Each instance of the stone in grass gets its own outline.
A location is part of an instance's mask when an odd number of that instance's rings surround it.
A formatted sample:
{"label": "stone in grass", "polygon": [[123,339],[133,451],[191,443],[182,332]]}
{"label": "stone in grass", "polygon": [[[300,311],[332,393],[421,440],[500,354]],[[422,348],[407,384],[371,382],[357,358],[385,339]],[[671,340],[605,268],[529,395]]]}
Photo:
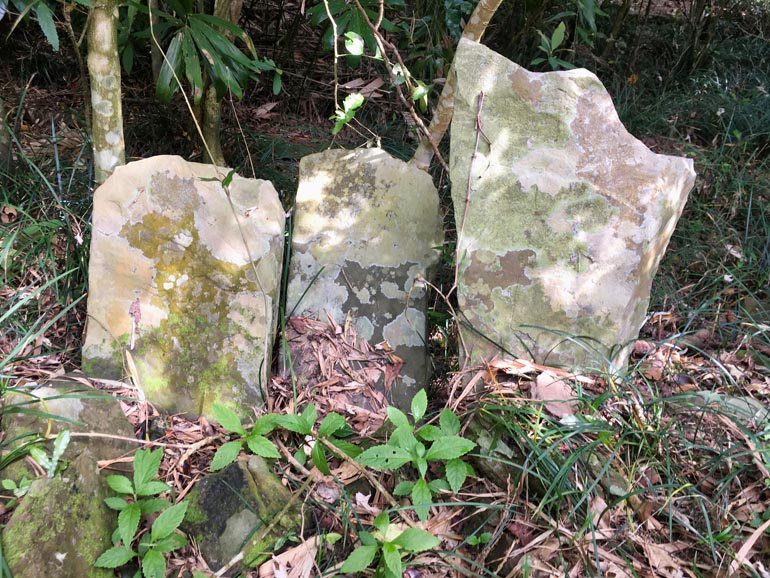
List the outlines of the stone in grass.
{"label": "stone in grass", "polygon": [[188,496],[188,509],[182,529],[194,539],[207,563],[212,569],[217,570],[227,564],[241,552],[243,556],[242,561],[233,567],[235,571],[243,566],[256,567],[278,551],[288,538],[298,535],[301,525],[301,508],[299,504],[283,511],[292,499],[292,494],[271,471],[267,463],[260,457],[252,455],[245,461],[237,461],[220,472],[208,476],[198,482]]}
{"label": "stone in grass", "polygon": [[226,184],[227,171],[213,166],[187,162],[176,156],[160,156],[131,163],[119,168],[95,193],[89,281],[88,322],[83,350],[83,369],[94,377],[118,379],[131,374],[151,402],[164,412],[211,416],[212,403],[222,403],[242,415],[263,402],[262,389],[266,384],[275,329],[284,236],[284,213],[272,183],[235,176]]}
{"label": "stone in grass", "polygon": [[453,200],[458,233],[458,304],[467,323],[461,326],[466,360],[476,364],[497,355],[531,358],[541,363],[585,368],[623,367],[647,312],[652,280],[695,180],[692,160],[653,153],[625,130],[605,89],[596,76],[585,70],[532,73],[479,44],[462,39],[454,59],[457,77],[450,163]]}
{"label": "stone in grass", "polygon": [[374,345],[385,340],[405,363],[389,394],[394,404],[407,409],[416,391],[428,385],[429,367],[426,346],[426,283],[438,260],[443,239],[438,195],[428,174],[392,157],[380,148],[354,150],[331,150],[304,157],[300,164],[300,182],[296,200],[287,303],[287,312],[316,318],[325,322],[329,314],[337,324],[343,324],[349,314],[359,336]]}

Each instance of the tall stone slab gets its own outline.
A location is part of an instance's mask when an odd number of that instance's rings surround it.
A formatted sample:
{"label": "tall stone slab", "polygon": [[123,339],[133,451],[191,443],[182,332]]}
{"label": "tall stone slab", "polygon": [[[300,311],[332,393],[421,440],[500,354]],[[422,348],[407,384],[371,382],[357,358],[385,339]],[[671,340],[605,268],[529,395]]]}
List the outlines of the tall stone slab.
{"label": "tall stone slab", "polygon": [[648,306],[651,283],[695,179],[692,160],[655,154],[625,130],[602,83],[586,69],[534,74],[473,41],[461,40],[456,55],[457,89],[452,127],[450,167],[458,235],[458,296],[460,309],[472,329],[463,328],[466,359],[475,362],[500,354],[531,358],[546,364],[597,368],[611,361],[619,368],[628,358],[627,344],[637,336]]}
{"label": "tall stone slab", "polygon": [[287,311],[326,320],[327,314],[342,325],[349,314],[359,335],[373,345],[386,340],[404,364],[389,393],[392,403],[407,408],[414,393],[426,385],[429,373],[426,345],[426,288],[423,281],[438,260],[443,239],[437,192],[428,174],[392,157],[380,148],[353,150],[331,150],[304,157],[300,164],[300,181],[296,202],[287,303]]}
{"label": "tall stone slab", "polygon": [[245,416],[250,406],[260,404],[267,379],[276,321],[284,232],[284,213],[272,183],[233,176],[225,191],[222,184],[227,173],[213,166],[187,162],[176,156],[159,156],[121,166],[95,193],[89,281],[88,316],[82,368],[93,377],[118,379],[131,374],[150,401],[165,412],[210,416],[211,403],[220,402]]}

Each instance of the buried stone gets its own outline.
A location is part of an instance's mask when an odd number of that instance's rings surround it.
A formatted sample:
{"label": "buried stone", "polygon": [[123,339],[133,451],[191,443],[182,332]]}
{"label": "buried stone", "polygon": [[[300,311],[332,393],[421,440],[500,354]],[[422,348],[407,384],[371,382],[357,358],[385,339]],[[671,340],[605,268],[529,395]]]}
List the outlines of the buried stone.
{"label": "buried stone", "polygon": [[692,160],[655,154],[625,130],[605,89],[596,76],[585,70],[532,73],[475,42],[461,40],[456,56],[457,83],[450,164],[453,198],[458,234],[458,301],[465,323],[462,329],[465,362],[477,363],[497,355],[530,358],[544,364],[587,368],[622,367],[628,360],[630,342],[637,337],[648,307],[651,282],[695,180]]}

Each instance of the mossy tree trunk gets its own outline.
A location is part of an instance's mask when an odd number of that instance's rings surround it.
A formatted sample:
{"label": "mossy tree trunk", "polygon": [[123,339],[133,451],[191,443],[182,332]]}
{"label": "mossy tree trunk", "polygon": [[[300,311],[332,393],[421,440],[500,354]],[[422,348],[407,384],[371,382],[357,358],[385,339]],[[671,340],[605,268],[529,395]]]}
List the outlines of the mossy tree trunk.
{"label": "mossy tree trunk", "polygon": [[[201,125],[202,135],[206,145],[204,149],[204,161],[223,167],[226,164],[221,144],[221,100],[217,95],[214,86],[209,84],[205,91],[202,107],[202,121]],[[237,25],[240,17],[243,0],[216,0],[214,10],[214,16],[227,20]],[[228,37],[232,38],[232,34],[227,33]]]}
{"label": "mossy tree trunk", "polygon": [[110,176],[116,167],[125,164],[125,150],[121,96],[121,73],[117,39],[118,0],[99,0],[93,3],[92,17],[88,33],[88,67],[91,88],[92,142],[94,158],[95,182],[100,185]]}

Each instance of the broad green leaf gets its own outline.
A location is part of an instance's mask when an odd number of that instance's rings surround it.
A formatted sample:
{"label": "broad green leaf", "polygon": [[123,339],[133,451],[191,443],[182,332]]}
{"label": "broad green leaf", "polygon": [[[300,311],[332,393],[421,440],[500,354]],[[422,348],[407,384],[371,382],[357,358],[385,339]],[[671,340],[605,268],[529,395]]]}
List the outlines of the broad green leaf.
{"label": "broad green leaf", "polygon": [[352,443],[345,440],[339,439],[334,439],[334,445],[338,448],[348,456],[353,458],[357,458],[362,452],[361,448]]}
{"label": "broad green leaf", "polygon": [[352,31],[345,32],[345,47],[349,54],[356,55],[362,55],[364,51],[364,41],[361,35],[357,33]]}
{"label": "broad green leaf", "polygon": [[236,170],[234,169],[230,169],[230,170],[227,174],[222,180],[221,185],[224,189],[227,189],[230,185],[231,184],[235,174],[236,174]]}
{"label": "broad green leaf", "polygon": [[51,461],[49,457],[43,449],[39,447],[32,447],[29,452],[30,456],[46,471],[51,467]]}
{"label": "broad green leaf", "polygon": [[235,433],[241,436],[246,436],[246,431],[243,426],[240,419],[235,412],[223,405],[216,403],[212,405],[212,410],[215,418],[226,431]]}
{"label": "broad green leaf", "polygon": [[210,468],[212,472],[220,470],[233,462],[237,457],[241,448],[241,441],[232,441],[226,443],[219,447],[212,461]]}
{"label": "broad green leaf", "polygon": [[275,70],[273,77],[272,90],[273,94],[276,96],[280,94],[282,86],[282,70]]}
{"label": "broad green leaf", "polygon": [[157,476],[162,458],[163,452],[159,447],[157,450],[151,450],[141,449],[136,452],[134,459],[134,474],[133,478],[134,486],[137,491],[145,484],[151,481]]}
{"label": "broad green leaf", "polygon": [[406,481],[400,481],[397,485],[393,490],[393,494],[396,496],[405,496],[411,494],[414,486],[414,482]]}
{"label": "broad green leaf", "polygon": [[321,437],[328,437],[333,435],[338,431],[344,428],[347,424],[344,418],[339,413],[328,413],[319,426],[318,435]]}
{"label": "broad green leaf", "polygon": [[157,480],[153,480],[144,484],[140,487],[136,488],[136,492],[137,496],[151,496],[161,494],[167,492],[170,488],[170,486],[164,482]]}
{"label": "broad green leaf", "polygon": [[188,502],[183,501],[169,508],[161,513],[152,525],[151,538],[154,542],[167,537],[175,530],[177,529],[182,522],[188,506]]}
{"label": "broad green leaf", "polygon": [[59,52],[59,41],[53,16],[53,13],[49,6],[42,0],[40,0],[35,5],[33,9],[37,18],[39,26],[55,52]]}
{"label": "broad green leaf", "polygon": [[411,404],[411,412],[416,424],[424,417],[427,408],[427,395],[425,389],[421,389],[413,398]]}
{"label": "broad green leaf", "polygon": [[371,565],[378,550],[379,549],[377,545],[367,545],[356,548],[345,561],[339,571],[344,574],[347,573],[361,573]]}
{"label": "broad green leaf", "polygon": [[252,428],[251,433],[257,435],[264,435],[273,431],[278,426],[280,415],[270,413],[260,417],[256,420]]}
{"label": "broad green leaf", "polygon": [[406,551],[417,553],[436,548],[440,544],[441,540],[428,532],[419,528],[408,528],[392,541],[392,544],[402,547]]}
{"label": "broad green leaf", "polygon": [[412,426],[398,426],[391,435],[388,443],[391,445],[402,448],[408,452],[412,451],[418,443],[418,442],[414,434]]}
{"label": "broad green leaf", "polygon": [[166,538],[160,540],[154,545],[153,549],[160,552],[170,552],[186,546],[188,542],[186,538],[182,534],[174,532]]}
{"label": "broad green leaf", "polygon": [[430,424],[428,424],[421,427],[417,432],[417,437],[423,440],[428,441],[434,441],[438,439],[444,435],[446,435],[440,428]]}
{"label": "broad green leaf", "polygon": [[156,84],[156,97],[163,102],[169,102],[179,86],[174,78],[174,71],[179,75],[182,58],[181,42],[184,30],[177,33],[172,39],[166,52],[166,57],[163,62]]}
{"label": "broad green leaf", "polygon": [[[369,531],[362,530],[357,534],[362,544],[366,546],[378,546],[378,543],[376,539]],[[387,515],[386,517],[386,523],[387,521]]]}
{"label": "broad green leaf", "polygon": [[131,504],[120,511],[118,518],[118,526],[121,539],[124,545],[130,547],[133,540],[136,535],[141,515],[140,507],[136,504]]}
{"label": "broad green leaf", "polygon": [[446,407],[440,414],[439,419],[440,427],[444,435],[456,435],[459,433],[461,426],[460,420],[453,411]]}
{"label": "broad green leaf", "polygon": [[309,428],[312,432],[312,428],[317,420],[317,410],[315,404],[310,403],[306,406],[301,415],[308,425]]}
{"label": "broad green leaf", "polygon": [[389,470],[396,469],[411,461],[411,456],[407,451],[400,448],[389,445],[380,445],[368,449],[360,454],[357,459],[358,462],[368,467],[379,470]]}
{"label": "broad green leaf", "polygon": [[447,481],[443,478],[437,478],[432,480],[428,484],[428,486],[431,491],[432,495],[436,495],[442,492],[451,490]]}
{"label": "broad green leaf", "polygon": [[246,439],[247,446],[252,453],[267,458],[280,458],[280,454],[273,443],[267,438],[260,435],[250,434]]}
{"label": "broad green leaf", "polygon": [[129,41],[125,46],[121,54],[121,64],[123,68],[127,74],[131,74],[133,67],[135,52],[133,43]]}
{"label": "broad green leaf", "polygon": [[405,413],[393,406],[387,406],[387,415],[389,420],[397,427],[402,427],[411,428],[412,427]]}
{"label": "broad green leaf", "polygon": [[384,535],[386,534],[388,526],[390,525],[390,521],[388,512],[381,512],[373,521],[373,526],[377,529]]}
{"label": "broad green leaf", "polygon": [[435,441],[428,450],[425,457],[430,461],[447,460],[457,458],[467,453],[475,447],[475,443],[459,436],[447,436]]}
{"label": "broad green leaf", "polygon": [[126,564],[137,555],[136,553],[126,546],[115,546],[101,554],[94,563],[94,566],[98,568],[117,568]]}
{"label": "broad green leaf", "polygon": [[[425,451],[421,452],[424,454],[413,459],[413,462],[416,466],[421,478],[425,479],[424,478],[427,472],[428,464],[427,460],[424,456]],[[424,445],[423,447],[421,443],[420,445],[424,450]]]}
{"label": "broad green leaf", "polygon": [[200,59],[190,34],[184,34],[182,44],[185,68],[185,75],[192,88],[193,101],[197,106],[200,102],[203,95],[203,83]]}
{"label": "broad green leaf", "polygon": [[416,482],[412,491],[412,503],[419,519],[423,521],[427,520],[429,513],[429,506],[432,502],[432,493],[427,483],[423,479]]}
{"label": "broad green leaf", "polygon": [[397,577],[403,576],[403,566],[399,549],[394,543],[384,543],[382,549],[383,557],[383,561],[386,568]]}
{"label": "broad green leaf", "polygon": [[465,463],[459,459],[451,459],[446,462],[446,478],[451,489],[455,494],[459,492],[467,476],[468,471]]}
{"label": "broad green leaf", "polygon": [[122,498],[116,496],[112,498],[104,498],[104,503],[107,504],[107,507],[112,510],[121,510],[127,507],[128,503]]}
{"label": "broad green leaf", "polygon": [[325,475],[330,475],[331,471],[328,465],[324,449],[323,444],[317,441],[314,445],[311,452],[311,457],[313,464],[317,467],[319,471]]}
{"label": "broad green leaf", "polygon": [[7,490],[11,491],[17,489],[17,487],[16,483],[12,480],[7,479],[3,479],[1,483],[2,487]]}
{"label": "broad green leaf", "polygon": [[171,505],[169,501],[164,499],[158,498],[154,498],[150,499],[144,499],[139,501],[138,504],[143,514],[148,514],[158,512],[163,510]]}
{"label": "broad green leaf", "polygon": [[417,81],[414,87],[412,97],[413,101],[417,101],[423,98],[427,97],[430,91],[429,87],[425,85],[422,81]]}
{"label": "broad green leaf", "polygon": [[68,445],[70,441],[70,431],[65,429],[58,434],[54,442],[51,460],[51,467],[48,473],[48,477],[51,478],[55,475],[55,470],[57,465]]}
{"label": "broad green leaf", "polygon": [[309,425],[303,416],[294,414],[280,415],[278,419],[278,424],[285,429],[303,435],[310,435],[312,432],[312,424]]}
{"label": "broad green leaf", "polygon": [[[556,50],[562,43],[564,39],[565,35],[566,28],[563,20],[557,27],[551,35],[550,46],[552,52],[556,51]],[[588,0],[589,2],[592,0]]]}
{"label": "broad green leaf", "polygon": [[126,477],[122,475],[111,475],[106,477],[106,481],[110,488],[117,492],[122,494],[133,495],[133,486],[130,480]]}
{"label": "broad green leaf", "polygon": [[150,549],[144,556],[142,560],[142,572],[145,578],[164,578],[166,571],[166,562],[162,553],[154,549]]}

